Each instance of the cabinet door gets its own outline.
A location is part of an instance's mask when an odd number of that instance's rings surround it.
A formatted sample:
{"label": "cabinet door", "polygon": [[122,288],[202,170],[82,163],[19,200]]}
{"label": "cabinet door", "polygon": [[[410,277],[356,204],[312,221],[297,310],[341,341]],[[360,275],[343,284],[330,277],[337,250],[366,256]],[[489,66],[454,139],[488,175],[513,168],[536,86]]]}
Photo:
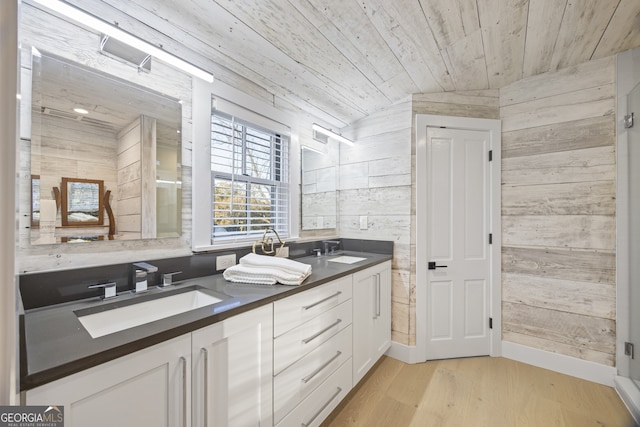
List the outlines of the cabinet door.
{"label": "cabinet door", "polygon": [[231,426],[272,426],[272,403],[273,317],[272,304],[234,317],[192,333],[193,381],[193,409],[192,418],[194,427]]}
{"label": "cabinet door", "polygon": [[64,406],[65,427],[111,427],[115,426],[128,427],[185,427],[190,425],[191,334],[182,336],[87,370],[77,373],[26,392],[26,405],[55,405]]}
{"label": "cabinet door", "polygon": [[373,291],[378,294],[373,301],[377,304],[374,308],[373,329],[374,339],[372,344],[376,360],[380,358],[389,348],[391,344],[391,274],[390,261],[381,265],[381,268],[373,275],[374,287]]}
{"label": "cabinet door", "polygon": [[367,270],[353,274],[353,296],[352,300],[353,306],[353,384],[355,386],[374,363],[372,350],[374,305],[373,296],[373,278]]}
{"label": "cabinet door", "polygon": [[389,347],[391,340],[391,273],[390,262],[387,262],[353,274],[353,381],[354,387]]}

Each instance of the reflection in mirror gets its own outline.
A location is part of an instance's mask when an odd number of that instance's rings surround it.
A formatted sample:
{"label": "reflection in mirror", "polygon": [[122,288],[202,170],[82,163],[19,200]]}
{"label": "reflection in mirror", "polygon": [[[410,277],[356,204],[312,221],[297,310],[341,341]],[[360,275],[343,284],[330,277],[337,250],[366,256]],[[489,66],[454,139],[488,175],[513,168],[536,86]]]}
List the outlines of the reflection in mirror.
{"label": "reflection in mirror", "polygon": [[301,156],[302,174],[302,230],[331,229],[337,228],[337,158],[328,154],[332,151],[327,147],[327,154],[302,146]]}
{"label": "reflection in mirror", "polygon": [[40,221],[40,179],[39,175],[31,175],[31,228],[38,228]]}
{"label": "reflection in mirror", "polygon": [[62,177],[62,189],[61,193],[62,197],[61,205],[62,223],[63,226],[80,226],[103,225],[104,221],[103,210],[103,195],[104,189],[102,180],[94,180]]}
{"label": "reflection in mirror", "polygon": [[[142,239],[180,236],[182,223],[181,164],[181,105],[177,100],[117,78],[34,49],[32,56],[31,155],[31,178],[39,177],[38,186],[32,188],[32,219],[40,218],[40,227],[31,227],[32,244],[119,239]],[[55,204],[56,194],[52,189],[60,187],[64,177],[73,177],[73,183],[60,195],[70,203],[65,207]],[[106,206],[112,209],[113,221],[104,221]],[[45,230],[41,225],[44,209],[50,217]],[[94,184],[98,182],[104,183],[99,190]],[[95,183],[87,188],[82,183]],[[104,204],[105,190],[108,203]],[[82,222],[79,217],[89,218]]]}

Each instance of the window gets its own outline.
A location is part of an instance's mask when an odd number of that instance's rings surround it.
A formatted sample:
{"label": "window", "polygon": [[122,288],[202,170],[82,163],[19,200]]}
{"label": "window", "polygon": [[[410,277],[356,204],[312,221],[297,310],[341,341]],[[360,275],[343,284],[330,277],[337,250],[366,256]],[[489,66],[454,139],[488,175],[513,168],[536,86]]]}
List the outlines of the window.
{"label": "window", "polygon": [[283,237],[288,237],[289,226],[288,221],[289,192],[288,179],[288,148],[289,142],[286,136],[214,110],[211,116],[211,168],[212,208],[212,243],[226,240],[253,239],[269,227],[274,229]]}

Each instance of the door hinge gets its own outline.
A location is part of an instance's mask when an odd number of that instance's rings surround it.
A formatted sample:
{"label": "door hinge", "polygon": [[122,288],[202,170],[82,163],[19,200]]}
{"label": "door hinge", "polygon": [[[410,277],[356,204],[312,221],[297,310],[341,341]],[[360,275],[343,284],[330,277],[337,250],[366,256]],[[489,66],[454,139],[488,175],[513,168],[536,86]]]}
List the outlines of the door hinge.
{"label": "door hinge", "polygon": [[634,359],[634,344],[629,342],[625,342],[624,345],[624,354],[631,357],[631,359]]}
{"label": "door hinge", "polygon": [[493,159],[492,150],[489,150],[489,154],[488,157],[489,161],[492,161]]}
{"label": "door hinge", "polygon": [[489,244],[492,244],[492,233],[490,233],[489,236]]}
{"label": "door hinge", "polygon": [[489,321],[489,329],[493,329],[493,320],[490,316]]}
{"label": "door hinge", "polygon": [[629,129],[627,128],[632,128],[634,124],[634,113],[632,112],[629,114],[624,116],[623,120],[624,128]]}

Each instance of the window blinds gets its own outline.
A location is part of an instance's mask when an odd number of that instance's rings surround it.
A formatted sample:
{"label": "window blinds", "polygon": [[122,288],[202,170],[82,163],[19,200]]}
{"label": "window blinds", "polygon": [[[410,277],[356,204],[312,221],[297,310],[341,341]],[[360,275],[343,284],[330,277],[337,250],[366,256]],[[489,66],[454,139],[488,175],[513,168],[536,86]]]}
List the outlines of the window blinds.
{"label": "window blinds", "polygon": [[288,157],[288,137],[230,115],[214,110],[211,117],[211,138],[212,218],[213,222],[212,241],[252,239],[269,227],[274,228],[282,237],[288,237],[289,214]]}

